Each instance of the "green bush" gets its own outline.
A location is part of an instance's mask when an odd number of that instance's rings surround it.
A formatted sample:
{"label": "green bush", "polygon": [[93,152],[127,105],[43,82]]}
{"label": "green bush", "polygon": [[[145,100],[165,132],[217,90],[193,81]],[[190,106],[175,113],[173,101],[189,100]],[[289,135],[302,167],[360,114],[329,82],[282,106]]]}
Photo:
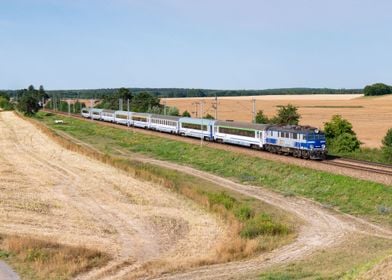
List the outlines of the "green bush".
{"label": "green bush", "polygon": [[4,110],[13,110],[13,105],[14,104],[10,103],[9,99],[6,98],[2,96],[0,96],[0,108]]}
{"label": "green bush", "polygon": [[274,235],[289,234],[289,229],[282,224],[274,223],[271,217],[265,214],[259,214],[246,222],[244,227],[240,233],[241,237],[252,239],[260,235]]}
{"label": "green bush", "polygon": [[326,137],[327,141],[327,145],[330,151],[340,153],[348,152],[352,152],[359,149],[360,143],[355,133],[352,129],[352,124],[348,120],[344,119],[339,115],[334,115],[330,122],[325,123],[324,130]]}
{"label": "green bush", "polygon": [[208,198],[211,206],[218,204],[222,205],[227,209],[229,210],[232,209],[236,201],[236,199],[232,197],[225,192],[221,192],[219,193],[207,193]]}
{"label": "green bush", "polygon": [[392,128],[390,129],[389,129],[382,142],[383,146],[382,145],[382,150],[384,158],[389,162],[392,162]]}
{"label": "green bush", "polygon": [[360,145],[360,143],[356,136],[348,133],[343,133],[333,140],[329,148],[335,152],[340,153],[351,152],[359,149]]}
{"label": "green bush", "polygon": [[254,216],[254,213],[250,206],[245,204],[243,204],[238,206],[234,209],[234,213],[237,218],[242,221],[244,221],[248,220]]}

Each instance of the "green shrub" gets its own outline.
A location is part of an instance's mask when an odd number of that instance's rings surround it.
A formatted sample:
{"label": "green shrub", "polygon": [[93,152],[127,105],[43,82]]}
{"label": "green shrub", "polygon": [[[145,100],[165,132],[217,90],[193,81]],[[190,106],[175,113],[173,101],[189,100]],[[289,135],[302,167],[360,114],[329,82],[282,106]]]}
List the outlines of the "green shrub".
{"label": "green shrub", "polygon": [[250,206],[245,204],[244,204],[237,206],[234,210],[234,214],[239,220],[244,221],[248,220],[254,216],[254,213]]}
{"label": "green shrub", "polygon": [[330,151],[340,153],[348,152],[352,152],[359,149],[360,143],[355,133],[352,129],[352,124],[348,120],[344,119],[339,115],[334,115],[330,122],[325,123],[324,130],[326,136],[327,142],[328,147]]}
{"label": "green shrub", "polygon": [[335,152],[340,153],[350,152],[358,150],[360,147],[360,143],[356,136],[348,133],[344,133],[340,135],[337,138],[332,141],[329,148]]}
{"label": "green shrub", "polygon": [[207,193],[208,199],[211,206],[215,205],[217,204],[222,205],[227,209],[229,210],[233,208],[234,204],[236,201],[236,199],[232,197],[225,192],[221,192],[219,193]]}
{"label": "green shrub", "polygon": [[265,214],[258,214],[258,215],[247,221],[243,229],[242,230],[240,235],[245,238],[249,238],[251,239],[256,237],[260,235],[274,235],[289,234],[289,229],[282,224],[278,223],[274,223],[271,217]]}
{"label": "green shrub", "polygon": [[387,133],[383,139],[382,144],[383,142],[382,150],[384,158],[389,162],[392,162],[392,128],[390,129],[389,129]]}

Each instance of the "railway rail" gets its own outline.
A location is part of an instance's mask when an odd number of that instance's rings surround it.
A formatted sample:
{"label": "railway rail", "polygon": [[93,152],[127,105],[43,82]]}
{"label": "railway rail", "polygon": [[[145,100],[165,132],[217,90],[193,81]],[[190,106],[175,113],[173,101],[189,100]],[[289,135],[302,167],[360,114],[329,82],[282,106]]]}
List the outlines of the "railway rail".
{"label": "railway rail", "polygon": [[[315,163],[321,164],[325,166],[334,166],[351,170],[353,170],[386,176],[392,178],[392,165],[385,164],[366,161],[357,160],[346,158],[334,157],[330,157],[326,160],[320,161]],[[87,119],[80,115],[71,113],[71,114],[63,112],[48,110],[46,108],[45,112],[47,112],[70,117],[86,120]],[[124,129],[128,129],[128,127],[108,122],[102,122],[98,122],[104,125],[114,127],[119,127]],[[199,143],[200,140],[190,138],[186,138],[190,141],[194,143]],[[132,127],[133,129],[141,132],[145,132],[146,130],[142,128]],[[243,150],[250,150],[249,148],[236,146],[236,148]],[[152,133],[156,133],[160,135],[166,135],[161,133],[149,130]],[[292,159],[300,161],[304,161],[306,160],[294,158]],[[176,136],[167,134],[171,138]],[[183,139],[180,135],[177,139]],[[227,145],[231,148],[234,146]],[[269,154],[271,153],[265,152],[263,152]],[[216,145],[221,145],[220,143]],[[282,155],[281,157],[286,157]],[[260,151],[261,153],[264,151]]]}

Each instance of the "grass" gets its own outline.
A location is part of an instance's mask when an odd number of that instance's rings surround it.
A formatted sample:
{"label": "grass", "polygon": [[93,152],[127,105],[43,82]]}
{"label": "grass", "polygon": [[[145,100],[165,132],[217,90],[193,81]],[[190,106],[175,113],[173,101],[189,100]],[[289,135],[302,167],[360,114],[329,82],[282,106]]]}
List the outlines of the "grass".
{"label": "grass", "polygon": [[[392,213],[379,212],[380,206],[390,208],[392,207],[392,188],[386,185],[310,169],[293,165],[280,163],[229,151],[225,151],[196,145],[117,128],[103,126],[95,122],[39,113],[35,118],[57,131],[62,131],[95,147],[110,153],[119,148],[132,153],[138,153],[160,159],[188,165],[204,171],[210,172],[224,177],[228,177],[240,182],[266,187],[285,194],[304,196],[349,214],[365,217],[370,220],[392,225]],[[60,125],[54,124],[54,119],[64,119],[66,124]]]}
{"label": "grass", "polygon": [[361,148],[360,150],[348,153],[334,153],[334,151],[330,151],[332,155],[341,156],[341,157],[350,158],[358,160],[362,160],[387,164],[391,164],[392,165],[391,161],[386,159],[381,149],[377,148]]}
{"label": "grass", "polygon": [[315,280],[328,279],[336,279],[353,280],[367,271],[382,259],[382,257],[391,253],[392,241],[374,237],[356,236],[351,236],[350,240],[339,246],[317,252],[308,258],[281,266],[276,266],[258,276],[260,280],[279,280],[288,279],[292,280],[301,279]]}
{"label": "grass", "polygon": [[[296,222],[286,213],[266,204],[253,199],[225,189],[208,181],[170,169],[132,160],[130,156],[119,156],[116,151],[109,149],[118,147],[111,141],[106,141],[95,147],[78,146],[74,139],[70,140],[41,125],[40,129],[65,148],[82,153],[126,171],[139,179],[147,180],[170,189],[196,202],[207,210],[220,216],[227,223],[227,242],[218,246],[215,256],[209,259],[195,260],[194,263],[209,264],[230,261],[249,257],[258,252],[270,251],[293,240]],[[252,228],[255,230],[252,234],[247,234]],[[69,119],[65,123],[70,124]],[[260,219],[261,215],[265,219]]]}
{"label": "grass", "polygon": [[105,264],[109,261],[109,257],[103,253],[93,250],[87,249],[83,247],[74,247],[62,245],[53,242],[26,237],[18,236],[0,236],[0,259],[7,261],[19,274],[23,279],[40,280],[54,279],[58,280],[65,279],[69,279],[76,275],[89,270],[95,267],[99,267]]}

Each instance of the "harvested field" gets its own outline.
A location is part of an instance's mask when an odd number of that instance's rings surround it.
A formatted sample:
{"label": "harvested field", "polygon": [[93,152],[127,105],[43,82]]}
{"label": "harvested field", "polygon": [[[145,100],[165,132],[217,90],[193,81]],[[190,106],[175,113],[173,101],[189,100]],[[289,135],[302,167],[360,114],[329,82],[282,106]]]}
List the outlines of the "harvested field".
{"label": "harvested field", "polygon": [[[359,138],[366,147],[380,147],[382,138],[385,136],[387,130],[392,127],[392,95],[379,97],[364,97],[361,95],[280,95],[270,96],[218,97],[218,119],[227,120],[245,121],[250,122],[252,119],[252,99],[256,98],[256,110],[263,110],[266,115],[270,117],[274,115],[279,106],[290,103],[299,107],[299,112],[302,117],[299,123],[319,127],[323,127],[324,123],[330,120],[332,115],[336,114],[340,114],[351,122]],[[215,112],[213,106],[214,98],[169,98],[167,99],[161,99],[169,106],[174,106],[179,108],[181,112],[188,110],[192,116],[196,116],[196,102],[204,101],[204,115],[208,113],[214,116]]]}
{"label": "harvested field", "polygon": [[[108,253],[114,260],[105,269],[126,265],[138,265],[158,258],[174,262],[206,258],[214,254],[217,246],[224,242],[226,229],[221,221],[205,212],[192,202],[177,195],[162,187],[136,180],[122,171],[76,153],[66,150],[53,142],[29,123],[17,117],[11,112],[2,112],[0,116],[0,178],[0,233],[11,236],[16,235],[28,236],[66,245],[81,246]],[[91,273],[82,278],[96,279],[97,275]]]}

